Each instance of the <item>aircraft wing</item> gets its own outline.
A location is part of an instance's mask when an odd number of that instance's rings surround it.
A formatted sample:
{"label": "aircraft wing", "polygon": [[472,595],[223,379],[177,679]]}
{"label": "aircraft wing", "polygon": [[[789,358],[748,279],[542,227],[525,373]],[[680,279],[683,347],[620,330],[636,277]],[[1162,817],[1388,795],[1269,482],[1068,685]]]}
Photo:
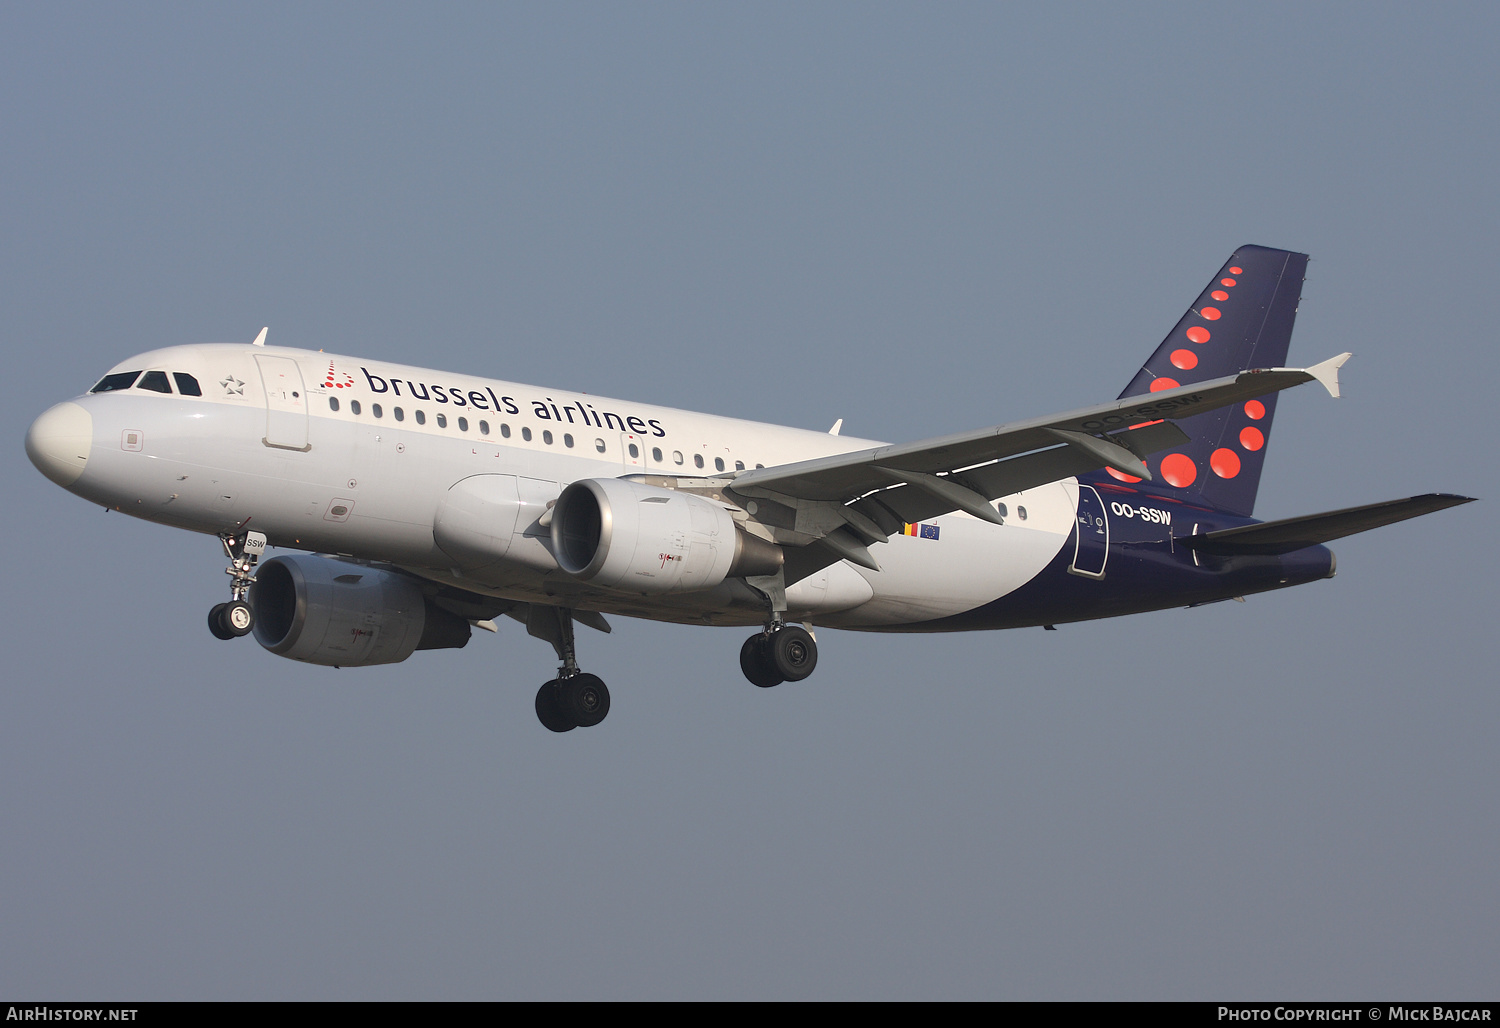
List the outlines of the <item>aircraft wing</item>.
{"label": "aircraft wing", "polygon": [[1337,370],[1351,356],[1345,353],[1308,369],[1253,369],[1203,383],[1120,399],[1080,410],[910,443],[883,446],[738,474],[730,487],[736,495],[761,497],[797,507],[814,504],[831,508],[833,518],[798,518],[797,532],[828,544],[845,558],[874,567],[863,547],[900,532],[902,525],[960,510],[997,524],[1000,519],[989,500],[1105,467],[1148,481],[1152,477],[1142,458],[1186,441],[1186,435],[1171,422],[1312,381],[1322,382],[1332,395],[1338,396]]}

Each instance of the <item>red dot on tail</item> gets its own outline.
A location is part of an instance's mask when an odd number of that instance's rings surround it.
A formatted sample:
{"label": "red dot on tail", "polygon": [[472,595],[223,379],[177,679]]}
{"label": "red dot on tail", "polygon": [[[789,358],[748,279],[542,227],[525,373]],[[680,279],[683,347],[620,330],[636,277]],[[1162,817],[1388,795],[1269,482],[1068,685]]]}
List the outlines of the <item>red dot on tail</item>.
{"label": "red dot on tail", "polygon": [[1235,279],[1226,277],[1220,280],[1221,285],[1227,288],[1232,288],[1237,284]]}
{"label": "red dot on tail", "polygon": [[1150,392],[1155,392],[1179,387],[1180,383],[1173,379],[1166,377],[1159,377],[1152,382],[1150,388]]}
{"label": "red dot on tail", "polygon": [[1264,435],[1259,429],[1252,426],[1246,426],[1239,434],[1239,441],[1244,448],[1250,451],[1259,451],[1264,445]]}
{"label": "red dot on tail", "polygon": [[1214,300],[1222,302],[1228,299],[1228,293],[1221,290],[1217,290],[1211,293],[1211,296]]}
{"label": "red dot on tail", "polygon": [[1186,337],[1192,342],[1200,345],[1207,342],[1210,338],[1210,332],[1206,329],[1199,326],[1194,326],[1186,331]]}
{"label": "red dot on tail", "polygon": [[1190,458],[1180,453],[1173,453],[1162,459],[1160,466],[1160,472],[1164,480],[1174,487],[1184,488],[1190,485],[1195,481],[1197,473],[1196,467]]}
{"label": "red dot on tail", "polygon": [[1221,448],[1214,451],[1210,459],[1210,466],[1214,473],[1220,477],[1227,479],[1235,477],[1239,473],[1241,466],[1240,458],[1231,449]]}
{"label": "red dot on tail", "polygon": [[1245,413],[1252,419],[1259,420],[1265,416],[1266,411],[1263,403],[1257,400],[1250,400],[1245,405]]}
{"label": "red dot on tail", "polygon": [[1198,362],[1198,358],[1194,352],[1186,349],[1178,349],[1173,352],[1170,357],[1171,363],[1178,368],[1185,370],[1190,370],[1197,366]]}
{"label": "red dot on tail", "polygon": [[1205,307],[1200,312],[1201,316],[1207,320],[1213,321],[1218,319],[1222,316],[1220,311],[1216,308],[1212,307]]}
{"label": "red dot on tail", "polygon": [[1239,275],[1243,274],[1242,268],[1236,267],[1230,267],[1229,270],[1231,274],[1235,275]]}
{"label": "red dot on tail", "polygon": [[1139,483],[1141,479],[1118,471],[1113,468],[1106,468],[1106,471],[1113,477],[1121,482],[1130,483]]}

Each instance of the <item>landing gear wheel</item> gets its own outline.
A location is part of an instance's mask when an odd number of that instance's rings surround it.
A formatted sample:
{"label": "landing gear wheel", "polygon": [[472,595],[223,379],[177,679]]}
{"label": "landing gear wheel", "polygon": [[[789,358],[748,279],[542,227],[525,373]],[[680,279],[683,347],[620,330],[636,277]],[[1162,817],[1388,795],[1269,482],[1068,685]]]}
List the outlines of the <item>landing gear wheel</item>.
{"label": "landing gear wheel", "polygon": [[222,628],[233,637],[242,637],[249,634],[254,629],[254,617],[251,607],[242,600],[235,600],[224,605],[219,617]]}
{"label": "landing gear wheel", "polygon": [[786,625],[769,636],[769,664],[784,680],[793,682],[805,679],[814,671],[817,661],[817,646],[810,633],[797,625]]}
{"label": "landing gear wheel", "polygon": [[594,727],[604,720],[610,708],[610,694],[602,680],[593,674],[582,673],[561,680],[558,691],[560,706],[578,727]]}
{"label": "landing gear wheel", "polygon": [[561,705],[559,691],[559,681],[553,680],[542,685],[536,694],[535,708],[539,720],[544,727],[555,733],[562,733],[570,731],[577,726],[568,716]]}
{"label": "landing gear wheel", "polygon": [[771,664],[767,647],[768,639],[764,634],[758,633],[748,638],[742,646],[740,654],[740,665],[745,677],[753,684],[762,688],[769,688],[780,684],[785,680]]}
{"label": "landing gear wheel", "polygon": [[228,603],[220,603],[211,608],[207,618],[207,623],[210,631],[216,638],[226,641],[235,637],[223,624],[222,615]]}

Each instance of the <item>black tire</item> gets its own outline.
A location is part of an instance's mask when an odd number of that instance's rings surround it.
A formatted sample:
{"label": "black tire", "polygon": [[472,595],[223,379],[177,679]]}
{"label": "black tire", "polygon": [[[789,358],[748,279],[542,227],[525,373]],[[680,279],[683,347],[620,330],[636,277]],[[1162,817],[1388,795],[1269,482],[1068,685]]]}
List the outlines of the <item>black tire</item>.
{"label": "black tire", "polygon": [[558,690],[561,707],[578,727],[594,727],[604,720],[610,710],[610,694],[602,680],[596,676],[585,672],[562,680]]}
{"label": "black tire", "polygon": [[555,733],[562,733],[570,731],[577,727],[564,711],[560,702],[558,681],[554,680],[543,684],[536,695],[535,708],[539,720],[544,727]]}
{"label": "black tire", "polygon": [[220,603],[211,608],[207,618],[208,627],[211,633],[218,639],[227,641],[235,637],[222,622],[222,615],[228,603]]}
{"label": "black tire", "polygon": [[771,664],[766,645],[767,639],[765,635],[758,633],[746,639],[740,653],[740,666],[748,681],[761,688],[769,688],[780,684],[785,680]]}
{"label": "black tire", "polygon": [[785,680],[791,682],[800,681],[811,675],[817,665],[817,646],[810,633],[797,625],[786,625],[771,635],[769,647],[770,664]]}
{"label": "black tire", "polygon": [[254,616],[251,607],[243,601],[236,600],[224,605],[220,615],[220,622],[224,630],[234,637],[243,637],[253,631],[254,623]]}

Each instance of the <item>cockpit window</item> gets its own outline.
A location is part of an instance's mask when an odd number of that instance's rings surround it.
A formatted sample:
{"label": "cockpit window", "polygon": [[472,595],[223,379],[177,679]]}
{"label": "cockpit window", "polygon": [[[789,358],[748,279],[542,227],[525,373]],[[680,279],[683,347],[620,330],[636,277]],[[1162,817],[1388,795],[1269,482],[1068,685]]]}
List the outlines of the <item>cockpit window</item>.
{"label": "cockpit window", "polygon": [[198,382],[194,376],[184,373],[178,372],[172,374],[179,393],[184,396],[201,396],[202,392]]}
{"label": "cockpit window", "polygon": [[97,393],[122,390],[130,388],[142,372],[138,370],[128,372],[111,374],[104,377],[90,392]]}
{"label": "cockpit window", "polygon": [[165,371],[148,371],[141,379],[137,386],[137,388],[163,393],[171,393],[171,388]]}

